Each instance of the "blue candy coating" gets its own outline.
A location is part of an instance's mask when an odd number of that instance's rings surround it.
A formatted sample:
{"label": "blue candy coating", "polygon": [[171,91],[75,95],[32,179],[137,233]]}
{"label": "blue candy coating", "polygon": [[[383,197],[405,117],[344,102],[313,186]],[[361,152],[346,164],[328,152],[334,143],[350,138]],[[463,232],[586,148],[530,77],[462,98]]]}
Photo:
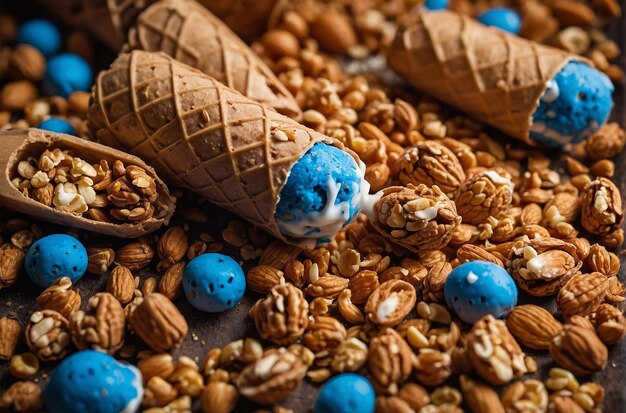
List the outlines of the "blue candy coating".
{"label": "blue candy coating", "polygon": [[41,238],[31,245],[25,257],[25,264],[26,273],[35,284],[41,287],[46,288],[60,278],[65,277],[69,277],[73,283],[79,280],[84,274],[87,268],[88,262],[88,256],[85,248],[80,241],[70,235],[62,234],[55,234]]}
{"label": "blue candy coating", "polygon": [[24,23],[18,30],[16,41],[19,44],[27,44],[36,48],[45,56],[49,58],[60,51],[62,43],[61,33],[57,27],[50,21],[42,19],[35,19]]}
{"label": "blue candy coating", "polygon": [[317,398],[313,413],[373,413],[375,409],[375,393],[372,385],[368,379],[360,375],[352,373],[344,373],[336,376],[327,381],[322,387]]}
{"label": "blue candy coating", "polygon": [[244,274],[240,265],[230,257],[219,253],[207,253],[194,258],[185,268],[183,278],[183,287],[188,300],[197,309],[208,312],[222,312],[235,306],[240,300],[245,292],[246,282]]}
{"label": "blue candy coating", "polygon": [[59,133],[63,133],[78,136],[76,129],[72,125],[72,124],[65,120],[58,118],[50,118],[40,123],[37,127],[40,129],[46,130]]}
{"label": "blue candy coating", "polygon": [[569,61],[550,83],[541,99],[538,107],[533,115],[533,124],[531,130],[531,137],[544,144],[551,146],[559,146],[569,143],[577,143],[585,139],[589,136],[607,121],[613,106],[612,96],[614,87],[610,79],[603,73],[581,62]]}
{"label": "blue candy coating", "polygon": [[138,369],[128,364],[119,362],[109,355],[91,350],[84,350],[67,357],[54,371],[49,382],[46,386],[43,393],[46,408],[49,413],[129,413],[134,412],[139,408],[143,396],[142,377]]}
{"label": "blue candy coating", "polygon": [[93,75],[92,70],[88,63],[81,57],[72,53],[64,53],[54,57],[48,61],[43,83],[43,88],[48,94],[61,96],[67,98],[72,93],[76,91],[88,91],[92,85],[93,79]]}
{"label": "blue candy coating", "polygon": [[510,9],[504,8],[494,8],[485,12],[477,17],[478,21],[487,26],[492,26],[513,34],[519,33],[522,23],[519,14]]}
{"label": "blue candy coating", "polygon": [[429,10],[442,10],[447,8],[448,6],[448,0],[425,0],[424,6]]}
{"label": "blue candy coating", "polygon": [[507,271],[495,264],[483,261],[473,261],[458,266],[449,274],[444,286],[444,296],[448,306],[452,308],[459,318],[468,323],[474,323],[489,314],[497,318],[507,315],[517,303],[517,288],[514,281]]}
{"label": "blue candy coating", "polygon": [[316,143],[295,164],[291,170],[285,186],[281,190],[278,204],[276,208],[275,217],[282,233],[295,238],[307,238],[318,239],[318,244],[330,242],[330,237],[326,235],[320,235],[320,227],[309,226],[304,233],[296,233],[290,229],[290,224],[306,220],[311,216],[323,210],[327,202],[327,196],[331,185],[340,184],[339,191],[333,205],[338,205],[345,202],[349,204],[341,218],[342,222],[338,229],[351,221],[360,210],[360,191],[362,180],[358,167],[354,159],[347,153],[333,146],[322,143]]}

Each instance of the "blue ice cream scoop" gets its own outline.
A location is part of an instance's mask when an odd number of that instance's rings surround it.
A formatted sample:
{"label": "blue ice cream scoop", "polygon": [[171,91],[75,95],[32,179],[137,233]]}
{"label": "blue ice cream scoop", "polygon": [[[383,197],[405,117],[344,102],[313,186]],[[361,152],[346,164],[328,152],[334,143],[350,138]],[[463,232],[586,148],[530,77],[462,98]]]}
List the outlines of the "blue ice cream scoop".
{"label": "blue ice cream scoop", "polygon": [[614,87],[610,79],[603,73],[582,62],[569,61],[549,83],[533,116],[533,121],[530,133],[531,137],[544,145],[556,147],[571,143],[577,143],[587,138],[608,120],[613,104],[612,96]]}
{"label": "blue ice cream scoop", "polygon": [[510,33],[516,34],[521,30],[522,22],[518,13],[513,10],[506,8],[494,8],[489,10],[488,10],[477,17],[478,21],[487,26],[495,27]]}
{"label": "blue ice cream scoop", "polygon": [[246,285],[245,275],[239,263],[230,257],[219,253],[205,253],[191,260],[185,268],[183,276],[183,289],[188,300],[195,308],[207,312],[222,312],[235,306],[241,299],[245,291]]}
{"label": "blue ice cream scoop", "polygon": [[84,274],[87,268],[88,262],[88,255],[85,248],[81,242],[72,236],[64,234],[54,234],[42,238],[33,243],[27,252],[25,259],[25,270],[30,279],[38,286],[43,288],[47,288],[58,279],[64,277],[69,277],[73,283],[79,280]]}
{"label": "blue ice cream scoop", "polygon": [[46,130],[54,132],[63,133],[78,136],[76,129],[68,121],[58,118],[52,117],[48,119],[41,122],[37,127],[40,129]]}
{"label": "blue ice cream scoop", "polygon": [[364,413],[373,413],[375,409],[375,394],[373,386],[368,379],[360,375],[353,373],[344,373],[336,376],[327,381],[322,387],[317,398],[313,413],[351,413],[355,412]]}
{"label": "blue ice cream scoop", "polygon": [[143,395],[142,378],[140,371],[134,366],[115,360],[112,356],[92,350],[82,350],[68,357],[55,369],[43,393],[46,408],[49,413],[132,413],[137,411],[140,407]]}
{"label": "blue ice cream scoop", "polygon": [[495,264],[484,261],[472,261],[458,266],[449,274],[444,286],[444,295],[446,303],[451,307],[460,319],[470,324],[474,323],[489,314],[497,318],[507,315],[517,303],[517,288],[513,279],[506,270]]}
{"label": "blue ice cream scoop", "polygon": [[48,59],[60,51],[62,44],[62,37],[58,28],[50,21],[43,19],[34,19],[23,24],[19,29],[17,34],[16,41],[19,44],[28,44],[38,49]]}
{"label": "blue ice cream scoop", "polygon": [[275,213],[275,218],[281,233],[291,238],[307,240],[313,246],[329,242],[340,229],[351,221],[365,205],[369,196],[369,185],[365,179],[363,170],[349,154],[333,146],[321,142],[316,144],[299,159],[292,168],[285,185],[281,191]]}
{"label": "blue ice cream scoop", "polygon": [[93,80],[93,72],[86,60],[76,54],[70,53],[63,53],[52,58],[48,61],[43,81],[43,87],[47,94],[58,95],[67,98],[75,91],[87,91],[91,88]]}

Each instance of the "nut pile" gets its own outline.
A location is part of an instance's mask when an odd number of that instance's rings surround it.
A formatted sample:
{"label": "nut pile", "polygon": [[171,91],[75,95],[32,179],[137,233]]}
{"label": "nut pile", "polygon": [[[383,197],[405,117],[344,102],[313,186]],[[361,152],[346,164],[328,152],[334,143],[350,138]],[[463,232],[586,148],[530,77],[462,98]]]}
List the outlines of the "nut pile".
{"label": "nut pile", "polygon": [[167,212],[159,204],[159,197],[155,181],[143,168],[135,165],[126,166],[119,160],[110,165],[105,159],[96,164],[91,164],[80,158],[72,155],[71,151],[56,148],[43,151],[39,157],[30,157],[18,163],[16,177],[12,179],[12,184],[26,196],[50,207],[101,222],[141,222],[154,217],[158,218]]}
{"label": "nut pile", "polygon": [[[372,190],[383,190],[374,222],[362,214],[326,245],[309,252],[269,239],[267,235],[234,219],[220,232],[205,223],[211,221],[192,195],[182,193],[174,221],[184,223],[125,245],[106,245],[82,233],[88,247],[90,273],[107,276],[106,291],[93,291],[83,303],[77,290],[66,277],[42,292],[28,311],[28,321],[22,325],[13,317],[0,317],[0,358],[8,360],[15,383],[0,397],[0,406],[35,412],[42,407],[39,363],[60,359],[76,349],[93,348],[136,363],[144,378],[143,408],[152,413],[190,411],[195,397],[205,412],[235,412],[241,397],[262,404],[274,404],[274,412],[292,411],[278,405],[305,380],[320,384],[339,372],[365,373],[376,388],[376,412],[568,412],[601,411],[605,388],[593,381],[581,383],[578,378],[603,370],[609,363],[609,349],[624,338],[626,326],[622,308],[626,291],[619,276],[620,258],[612,250],[624,244],[622,195],[613,181],[616,158],[625,146],[626,135],[620,125],[611,123],[555,160],[538,150],[492,138],[480,123],[452,112],[433,100],[386,87],[378,75],[345,73],[336,59],[320,50],[360,57],[381,52],[393,35],[395,21],[416,4],[412,1],[350,2],[301,0],[292,3],[254,47],[296,97],[304,112],[304,124],[338,139],[361,156]],[[97,220],[121,222],[145,219],[155,213],[154,182],[145,179],[145,171],[119,164],[89,164],[59,149],[22,162],[13,183],[23,194],[50,206]],[[248,313],[260,340],[245,334],[222,347],[206,348],[209,337],[198,337],[194,329],[199,321],[185,318],[178,307],[185,264],[202,253],[234,249],[246,263],[248,289],[261,295]],[[586,55],[614,80],[622,78],[621,68],[609,62],[620,54],[619,47],[596,28],[609,16],[619,15],[619,4],[612,0],[587,2],[534,0],[521,3],[522,35]],[[555,304],[556,312],[535,304],[517,305],[503,321],[487,316],[470,326],[458,321],[444,303],[443,288],[450,271],[459,265],[479,259],[505,268],[525,295]],[[21,278],[25,251],[43,233],[35,224],[14,218],[3,222],[0,252],[0,287],[6,288]],[[488,3],[453,0],[450,8],[474,15],[485,9]],[[188,337],[202,345],[203,358],[192,357]],[[15,354],[22,336],[30,352]],[[20,127],[33,122],[20,120],[5,127]],[[19,113],[25,105],[10,107],[2,108]],[[176,348],[182,356],[176,358],[169,353]],[[194,227],[212,228],[201,234]]]}

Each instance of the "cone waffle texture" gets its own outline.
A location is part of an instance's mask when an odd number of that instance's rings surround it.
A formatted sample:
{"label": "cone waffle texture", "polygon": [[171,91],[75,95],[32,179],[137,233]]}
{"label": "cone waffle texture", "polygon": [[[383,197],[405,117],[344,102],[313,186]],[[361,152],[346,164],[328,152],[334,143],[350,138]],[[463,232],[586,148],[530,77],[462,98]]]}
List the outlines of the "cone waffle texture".
{"label": "cone waffle texture", "polygon": [[100,142],[126,151],[140,157],[156,169],[168,183],[190,189],[212,202],[235,213],[290,243],[299,243],[281,236],[275,221],[274,214],[280,192],[294,163],[316,142],[323,141],[341,148],[340,143],[305,127],[291,119],[247,98],[203,73],[179,62],[164,53],[134,51],[120,56],[109,69],[100,73],[95,84],[89,115],[90,128]]}
{"label": "cone waffle texture", "polygon": [[387,58],[389,66],[419,90],[463,111],[519,139],[532,143],[529,133],[533,114],[549,81],[570,61],[582,59],[555,48],[544,46],[506,33],[497,29],[484,26],[469,17],[446,11],[416,13],[403,22],[388,52]]}
{"label": "cone waffle texture", "polygon": [[134,28],[130,31],[128,43],[130,48],[151,51],[163,51],[183,63],[196,68],[253,100],[274,108],[281,113],[297,119],[302,113],[297,103],[291,94],[264,63],[221,21],[195,1],[181,0],[166,0],[155,3],[140,15]]}
{"label": "cone waffle texture", "polygon": [[43,5],[56,14],[68,24],[73,27],[87,30],[110,48],[117,51],[122,47],[128,30],[135,20],[138,14],[155,0],[39,0]]}
{"label": "cone waffle texture", "polygon": [[243,38],[249,40],[262,34],[268,26],[268,21],[271,20],[288,0],[197,0],[203,5],[223,21],[236,33]]}

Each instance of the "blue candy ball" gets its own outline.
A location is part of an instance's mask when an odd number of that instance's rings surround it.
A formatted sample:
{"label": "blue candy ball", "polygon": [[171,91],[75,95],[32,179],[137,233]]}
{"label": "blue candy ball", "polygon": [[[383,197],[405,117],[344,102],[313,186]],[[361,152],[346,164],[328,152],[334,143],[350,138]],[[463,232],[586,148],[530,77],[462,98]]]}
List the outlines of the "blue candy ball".
{"label": "blue candy ball", "polygon": [[35,284],[43,288],[47,288],[58,279],[64,277],[69,277],[73,283],[79,280],[86,271],[88,263],[88,256],[85,248],[80,241],[70,235],[62,234],[55,234],[41,238],[31,245],[25,257],[25,265],[26,273]]}
{"label": "blue candy ball", "polygon": [[143,395],[142,378],[140,371],[134,366],[116,360],[111,356],[94,350],[84,350],[76,353],[63,360],[61,364],[55,369],[43,393],[46,408],[49,413],[108,413],[135,412],[140,407]]}
{"label": "blue candy ball", "polygon": [[76,129],[72,125],[72,124],[65,120],[58,118],[50,118],[40,123],[37,127],[40,129],[46,130],[59,133],[63,133],[78,136]]}
{"label": "blue candy ball", "polygon": [[474,323],[489,314],[497,318],[507,315],[517,303],[517,288],[514,281],[507,271],[495,264],[483,261],[473,261],[458,266],[449,274],[444,286],[444,296],[448,306],[452,308],[459,318],[468,323]]}
{"label": "blue candy ball", "polygon": [[90,65],[81,57],[72,53],[64,53],[54,57],[48,61],[43,83],[43,87],[46,92],[51,95],[57,95],[66,98],[72,93],[76,91],[88,91],[92,85],[93,79],[93,75]]}
{"label": "blue candy ball", "polygon": [[183,279],[183,287],[188,300],[197,309],[208,312],[221,312],[234,307],[242,299],[246,286],[246,280],[241,266],[230,257],[217,253],[206,253],[195,258],[185,267]]}
{"label": "blue candy ball", "polygon": [[477,17],[478,21],[487,26],[492,26],[513,34],[519,33],[522,23],[519,14],[510,9],[504,8],[494,8],[489,10]]}
{"label": "blue candy ball", "polygon": [[447,8],[448,6],[448,0],[425,0],[424,6],[429,10],[442,10]]}
{"label": "blue candy ball", "polygon": [[344,373],[336,376],[327,381],[322,387],[317,398],[313,413],[351,413],[355,412],[364,413],[373,413],[375,409],[375,394],[373,386],[368,379],[360,375],[352,373]]}
{"label": "blue candy ball", "polygon": [[19,44],[27,44],[36,48],[45,56],[49,58],[60,51],[62,44],[61,34],[57,27],[50,21],[42,19],[35,19],[24,23],[18,30],[16,41]]}

